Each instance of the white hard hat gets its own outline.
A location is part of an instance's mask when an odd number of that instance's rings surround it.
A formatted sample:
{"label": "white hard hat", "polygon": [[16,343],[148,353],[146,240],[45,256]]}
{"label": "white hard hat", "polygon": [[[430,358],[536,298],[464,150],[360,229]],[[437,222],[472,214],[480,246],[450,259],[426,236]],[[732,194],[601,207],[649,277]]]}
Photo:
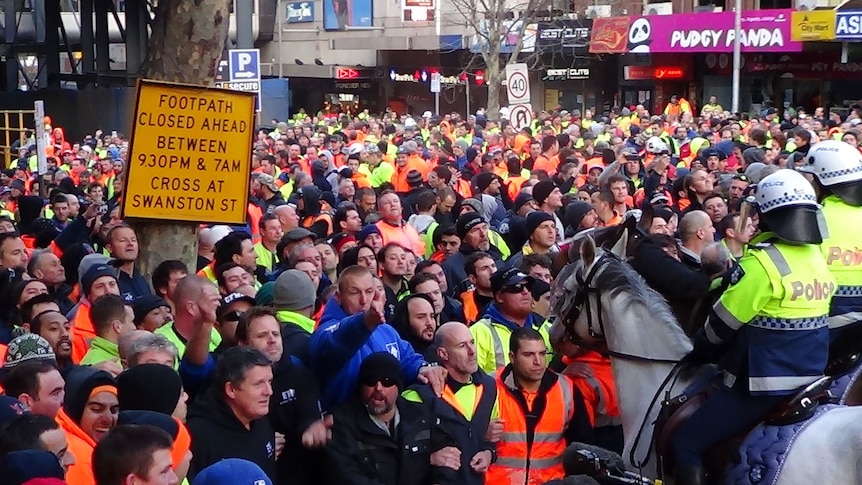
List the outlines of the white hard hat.
{"label": "white hard hat", "polygon": [[815,144],[810,148],[804,164],[796,170],[814,175],[825,187],[843,183],[854,182],[862,180],[862,153],[852,146],[842,141],[829,140]]}
{"label": "white hard hat", "polygon": [[407,118],[404,122],[405,129],[406,128],[414,128],[416,125],[416,121],[412,118]]}
{"label": "white hard hat", "polygon": [[428,119],[432,117],[432,112],[430,111],[425,111],[422,116],[424,118]]}
{"label": "white hard hat", "polygon": [[652,136],[647,140],[646,145],[646,151],[653,154],[656,154],[669,151],[666,143],[662,139],[657,136]]}
{"label": "white hard hat", "polygon": [[817,198],[813,188],[803,175],[793,170],[787,169],[782,169],[761,180],[757,185],[755,200],[761,213],[767,213],[778,208],[794,206],[798,207],[805,206],[818,208]]}

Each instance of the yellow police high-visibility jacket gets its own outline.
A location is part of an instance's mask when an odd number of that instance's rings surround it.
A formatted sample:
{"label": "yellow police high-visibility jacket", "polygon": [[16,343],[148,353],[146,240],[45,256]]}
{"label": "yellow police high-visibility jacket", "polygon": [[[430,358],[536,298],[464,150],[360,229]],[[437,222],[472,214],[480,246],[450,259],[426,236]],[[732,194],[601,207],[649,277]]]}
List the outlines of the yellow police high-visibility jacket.
{"label": "yellow police high-visibility jacket", "polygon": [[862,207],[852,206],[843,202],[837,195],[829,195],[822,201],[823,207],[822,211],[827,222],[829,236],[820,246],[830,271],[836,282],[837,288],[831,302],[829,325],[833,341],[840,336],[841,330],[848,326],[862,322],[862,223]]}
{"label": "yellow police high-visibility jacket", "polygon": [[[829,304],[836,286],[825,260],[816,245],[792,245],[780,241],[774,233],[765,233],[756,239],[747,253],[740,259],[738,267],[731,276],[731,283],[715,305],[710,319],[704,328],[706,336],[712,344],[728,343],[730,349],[722,362],[726,385],[747,391],[753,395],[788,395],[822,377],[827,359],[829,345],[827,319]],[[742,378],[737,382],[736,376],[747,375],[747,382]]]}

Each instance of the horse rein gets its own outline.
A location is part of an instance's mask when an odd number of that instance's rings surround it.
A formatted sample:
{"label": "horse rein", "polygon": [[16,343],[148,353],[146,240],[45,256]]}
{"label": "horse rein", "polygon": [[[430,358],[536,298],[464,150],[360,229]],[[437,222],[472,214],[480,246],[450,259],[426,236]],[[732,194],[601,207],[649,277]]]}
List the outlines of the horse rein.
{"label": "horse rein", "polygon": [[[667,359],[655,358],[615,351],[608,348],[606,342],[604,346],[598,346],[583,339],[574,330],[574,322],[582,311],[581,306],[586,306],[588,330],[590,337],[604,340],[605,332],[604,322],[602,316],[602,305],[600,291],[597,287],[591,285],[599,271],[614,260],[622,261],[618,256],[610,252],[604,252],[584,278],[577,271],[574,275],[578,284],[579,290],[575,295],[575,304],[573,310],[566,320],[566,336],[574,344],[597,352],[606,357],[612,357],[637,362],[651,363],[672,364],[673,367],[656,391],[651,400],[643,421],[640,426],[629,454],[630,463],[638,467],[641,471],[650,458],[653,449],[648,450],[643,460],[638,460],[634,456],[649,419],[650,412],[668,387],[673,387],[684,364],[676,359]],[[589,300],[590,294],[596,294],[599,333],[594,328],[594,321]]]}
{"label": "horse rein", "polygon": [[[591,284],[601,269],[606,266],[614,260],[623,262],[618,256],[606,250],[584,278],[579,272],[574,274],[580,290],[575,295],[575,305],[566,322],[566,336],[571,342],[580,347],[595,351],[606,357],[613,357],[632,361],[650,363],[677,364],[678,360],[646,357],[638,355],[611,350],[606,345],[600,346],[587,341],[579,336],[574,330],[574,322],[582,311],[581,307],[586,305],[588,331],[591,338],[604,340],[605,334],[605,327],[602,315],[602,303],[599,289]],[[591,294],[596,296],[598,332],[594,327],[595,321],[592,314],[592,309],[588,299]]]}

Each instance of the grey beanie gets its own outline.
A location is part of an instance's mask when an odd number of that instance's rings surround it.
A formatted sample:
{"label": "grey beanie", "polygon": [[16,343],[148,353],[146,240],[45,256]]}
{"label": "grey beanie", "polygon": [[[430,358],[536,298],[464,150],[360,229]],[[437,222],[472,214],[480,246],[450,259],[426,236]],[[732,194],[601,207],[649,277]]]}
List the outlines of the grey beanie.
{"label": "grey beanie", "polygon": [[110,259],[103,254],[95,253],[84,255],[78,267],[78,272],[79,282],[83,287],[82,281],[85,274],[93,267],[100,265],[107,265]]}
{"label": "grey beanie", "polygon": [[277,310],[283,310],[296,311],[315,306],[316,296],[316,288],[314,288],[313,283],[307,274],[299,270],[292,269],[284,271],[276,280],[273,295],[273,307]]}

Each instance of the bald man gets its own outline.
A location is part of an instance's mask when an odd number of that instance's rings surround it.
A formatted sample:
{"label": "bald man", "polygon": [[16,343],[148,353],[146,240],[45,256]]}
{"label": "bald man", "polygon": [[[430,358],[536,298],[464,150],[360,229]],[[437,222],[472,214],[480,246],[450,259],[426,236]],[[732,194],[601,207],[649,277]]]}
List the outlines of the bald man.
{"label": "bald man", "polygon": [[[474,338],[466,325],[460,322],[447,322],[440,326],[434,336],[440,365],[449,372],[445,385],[459,403],[471,403],[466,406],[453,407],[447,400],[438,398],[427,385],[413,387],[403,395],[410,401],[432,403],[439,420],[439,428],[455,440],[457,451],[446,448],[438,452],[444,459],[456,461],[461,466],[456,473],[458,478],[452,483],[480,485],[484,483],[484,474],[496,453],[496,444],[490,438],[491,416],[497,396],[496,385],[493,378],[479,369]],[[501,430],[502,424],[495,421],[493,428]]]}
{"label": "bald man", "polygon": [[711,219],[706,212],[699,210],[692,210],[684,215],[679,224],[679,232],[682,243],[680,249],[681,261],[691,268],[699,270],[701,267],[701,255],[705,247],[709,244],[715,242],[715,229]]}
{"label": "bald man", "polygon": [[289,204],[279,206],[274,209],[273,214],[277,217],[282,229],[283,234],[284,233],[291,229],[295,228],[299,226],[299,217],[294,206]]}

